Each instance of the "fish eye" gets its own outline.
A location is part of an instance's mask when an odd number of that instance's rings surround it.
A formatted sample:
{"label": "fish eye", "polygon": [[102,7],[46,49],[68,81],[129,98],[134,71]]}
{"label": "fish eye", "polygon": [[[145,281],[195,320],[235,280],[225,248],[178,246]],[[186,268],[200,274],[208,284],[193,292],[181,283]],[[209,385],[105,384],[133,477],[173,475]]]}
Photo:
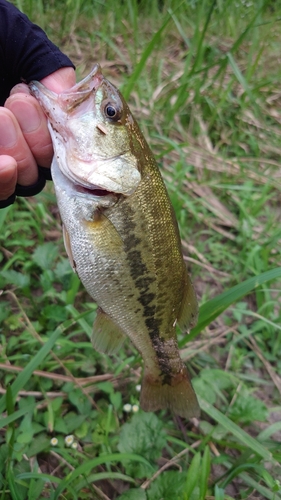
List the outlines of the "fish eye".
{"label": "fish eye", "polygon": [[112,118],[113,117],[116,115],[116,110],[113,106],[109,105],[106,108],[106,114],[110,117]]}
{"label": "fish eye", "polygon": [[117,121],[120,119],[121,115],[121,111],[119,107],[114,104],[110,103],[112,102],[107,102],[104,107],[104,112],[106,116],[106,117],[113,121]]}

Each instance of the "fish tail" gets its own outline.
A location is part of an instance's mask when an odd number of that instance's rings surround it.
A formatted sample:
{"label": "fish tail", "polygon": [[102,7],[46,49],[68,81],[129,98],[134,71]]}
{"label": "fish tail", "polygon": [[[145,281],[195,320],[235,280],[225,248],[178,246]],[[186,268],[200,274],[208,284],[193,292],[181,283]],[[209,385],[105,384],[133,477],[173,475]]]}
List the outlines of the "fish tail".
{"label": "fish tail", "polygon": [[163,383],[160,377],[156,379],[145,369],[142,385],[140,400],[140,406],[144,411],[153,412],[162,409],[168,409],[178,415],[186,418],[199,417],[200,413],[200,409],[198,403],[195,393],[185,368],[183,368],[180,373],[172,376],[171,383]]}

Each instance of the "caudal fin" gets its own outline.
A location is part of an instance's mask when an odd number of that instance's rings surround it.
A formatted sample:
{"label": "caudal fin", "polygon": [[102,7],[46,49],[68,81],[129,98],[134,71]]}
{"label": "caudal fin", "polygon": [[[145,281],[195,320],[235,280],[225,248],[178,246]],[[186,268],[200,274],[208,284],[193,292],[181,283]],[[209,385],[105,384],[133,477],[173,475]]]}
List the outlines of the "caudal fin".
{"label": "caudal fin", "polygon": [[140,402],[141,408],[145,411],[154,411],[162,409],[170,409],[173,413],[186,418],[199,417],[200,413],[200,409],[198,403],[194,390],[189,379],[186,371],[182,374],[173,377],[171,385],[167,384],[162,384],[160,379],[156,381],[145,371],[141,391]]}

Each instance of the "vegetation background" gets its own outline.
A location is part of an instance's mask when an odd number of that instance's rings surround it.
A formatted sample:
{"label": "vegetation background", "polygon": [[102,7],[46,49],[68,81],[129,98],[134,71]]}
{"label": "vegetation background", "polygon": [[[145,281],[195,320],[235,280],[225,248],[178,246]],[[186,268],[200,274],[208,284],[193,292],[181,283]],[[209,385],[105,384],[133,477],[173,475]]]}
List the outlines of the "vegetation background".
{"label": "vegetation background", "polygon": [[95,352],[91,345],[91,330],[96,308],[71,270],[63,247],[59,216],[51,183],[37,198],[19,199],[15,205],[0,212],[0,287],[3,291],[0,304],[0,333],[1,337],[0,499],[111,499],[128,500],[281,499],[281,389],[280,256],[281,234],[280,193],[281,81],[281,0],[158,0],[16,0],[15,4],[46,31],[50,38],[68,54],[77,66],[77,79],[85,76],[96,62],[100,62],[107,77],[122,90],[141,126],[158,160],[179,222],[187,264],[191,272],[201,307],[198,325],[189,335],[179,335],[182,357],[188,364],[202,410],[201,418],[188,421],[163,411],[152,414],[142,412],[138,407],[142,360],[129,342],[117,356],[109,357]]}

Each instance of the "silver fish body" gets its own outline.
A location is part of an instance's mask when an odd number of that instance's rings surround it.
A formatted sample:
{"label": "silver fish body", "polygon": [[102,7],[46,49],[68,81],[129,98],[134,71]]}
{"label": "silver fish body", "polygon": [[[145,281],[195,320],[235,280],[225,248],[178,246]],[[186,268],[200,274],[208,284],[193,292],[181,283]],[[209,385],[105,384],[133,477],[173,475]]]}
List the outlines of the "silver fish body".
{"label": "silver fish body", "polygon": [[117,351],[125,337],[129,337],[144,359],[144,373],[141,395],[141,405],[144,410],[153,411],[162,408],[169,408],[178,414],[187,417],[198,415],[199,407],[185,367],[179,355],[175,328],[177,322],[183,330],[195,325],[197,314],[197,301],[182,255],[179,233],[174,214],[166,189],[152,154],[125,102],[118,90],[103,77],[97,65],[90,75],[72,89],[58,96],[45,90],[40,84],[32,84],[31,89],[48,115],[55,152],[52,168],[52,172],[60,214],[63,222],[65,246],[73,268],[89,293],[99,306],[93,329],[93,345],[98,350],[109,353]]}

